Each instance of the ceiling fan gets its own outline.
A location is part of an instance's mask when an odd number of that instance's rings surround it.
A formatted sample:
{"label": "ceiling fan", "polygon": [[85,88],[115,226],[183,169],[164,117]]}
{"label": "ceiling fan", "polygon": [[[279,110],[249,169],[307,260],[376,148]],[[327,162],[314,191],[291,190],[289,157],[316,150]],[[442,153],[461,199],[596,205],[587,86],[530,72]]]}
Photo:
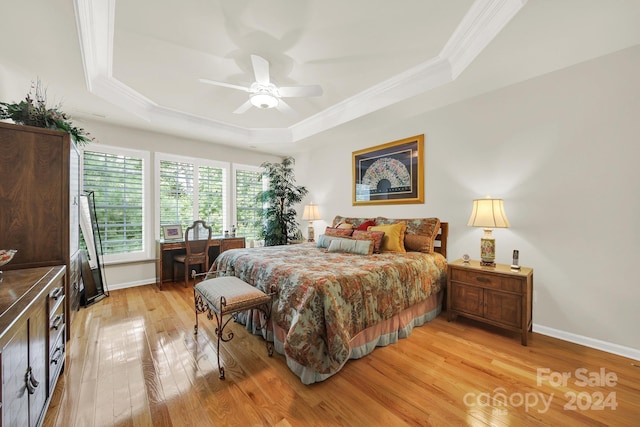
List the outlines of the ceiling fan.
{"label": "ceiling fan", "polygon": [[270,82],[269,62],[260,56],[256,55],[251,55],[251,59],[254,72],[255,80],[249,87],[247,87],[205,79],[199,79],[200,82],[244,91],[249,93],[249,99],[232,113],[239,114],[244,113],[252,106],[262,109],[276,108],[280,111],[285,112],[292,112],[291,107],[281,98],[321,96],[323,91],[319,85],[299,86],[279,87]]}

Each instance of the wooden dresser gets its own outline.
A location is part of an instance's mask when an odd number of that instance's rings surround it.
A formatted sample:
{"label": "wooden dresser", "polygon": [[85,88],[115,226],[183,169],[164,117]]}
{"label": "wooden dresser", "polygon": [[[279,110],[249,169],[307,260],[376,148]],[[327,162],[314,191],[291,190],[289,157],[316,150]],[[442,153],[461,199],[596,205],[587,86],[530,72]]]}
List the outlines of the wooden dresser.
{"label": "wooden dresser", "polygon": [[509,265],[498,264],[494,267],[482,267],[478,261],[471,261],[465,264],[461,259],[449,263],[447,290],[447,305],[448,321],[454,320],[459,315],[474,319],[520,333],[522,345],[527,345],[527,337],[532,325],[532,309],[533,269],[524,267],[519,270],[512,270]]}
{"label": "wooden dresser", "polygon": [[[68,133],[28,126],[0,123],[0,247],[4,249],[18,249],[14,259],[3,267],[4,271],[44,266],[65,265],[68,269],[65,286],[67,323],[71,323],[74,313],[78,310],[82,285],[79,258],[79,236],[80,156]],[[70,338],[69,327],[66,338]]]}
{"label": "wooden dresser", "polygon": [[41,425],[58,378],[65,364],[65,338],[66,320],[64,316],[66,265],[6,271],[3,271],[0,286],[0,334],[1,418],[3,426],[37,426]]}

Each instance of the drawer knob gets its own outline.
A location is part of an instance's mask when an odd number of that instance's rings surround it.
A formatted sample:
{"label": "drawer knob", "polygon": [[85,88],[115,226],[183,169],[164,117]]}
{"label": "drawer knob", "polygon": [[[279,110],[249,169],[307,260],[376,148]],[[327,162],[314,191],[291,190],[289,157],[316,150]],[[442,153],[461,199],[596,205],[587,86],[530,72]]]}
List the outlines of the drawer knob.
{"label": "drawer knob", "polygon": [[490,281],[491,280],[487,278],[482,276],[477,276],[476,279],[478,282],[489,283]]}
{"label": "drawer knob", "polygon": [[58,287],[52,292],[51,297],[52,299],[57,300],[63,293],[63,289],[62,287]]}
{"label": "drawer knob", "polygon": [[55,364],[57,365],[60,359],[64,352],[64,346],[60,347],[57,347],[54,352],[53,355],[51,363]]}
{"label": "drawer knob", "polygon": [[58,330],[63,321],[64,316],[61,314],[57,314],[52,322],[51,329]]}

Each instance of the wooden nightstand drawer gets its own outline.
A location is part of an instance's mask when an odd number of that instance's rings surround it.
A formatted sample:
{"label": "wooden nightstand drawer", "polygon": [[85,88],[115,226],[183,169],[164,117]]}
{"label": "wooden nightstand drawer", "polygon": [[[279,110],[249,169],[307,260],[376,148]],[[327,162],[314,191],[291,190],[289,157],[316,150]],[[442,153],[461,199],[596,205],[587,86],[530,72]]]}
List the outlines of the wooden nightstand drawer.
{"label": "wooden nightstand drawer", "polygon": [[502,277],[494,274],[488,274],[482,271],[467,271],[456,269],[452,269],[452,280],[462,282],[468,284],[480,286],[489,289],[496,289],[522,293],[523,291],[523,281],[519,278]]}

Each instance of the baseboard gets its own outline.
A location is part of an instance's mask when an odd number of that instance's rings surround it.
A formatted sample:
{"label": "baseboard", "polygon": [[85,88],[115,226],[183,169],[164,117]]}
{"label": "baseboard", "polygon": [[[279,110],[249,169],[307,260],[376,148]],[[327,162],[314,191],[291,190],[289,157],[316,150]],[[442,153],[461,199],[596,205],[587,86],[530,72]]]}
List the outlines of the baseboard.
{"label": "baseboard", "polygon": [[534,324],[533,329],[534,332],[560,339],[566,341],[582,345],[607,352],[636,360],[640,360],[640,350],[588,337],[579,335],[556,329]]}

